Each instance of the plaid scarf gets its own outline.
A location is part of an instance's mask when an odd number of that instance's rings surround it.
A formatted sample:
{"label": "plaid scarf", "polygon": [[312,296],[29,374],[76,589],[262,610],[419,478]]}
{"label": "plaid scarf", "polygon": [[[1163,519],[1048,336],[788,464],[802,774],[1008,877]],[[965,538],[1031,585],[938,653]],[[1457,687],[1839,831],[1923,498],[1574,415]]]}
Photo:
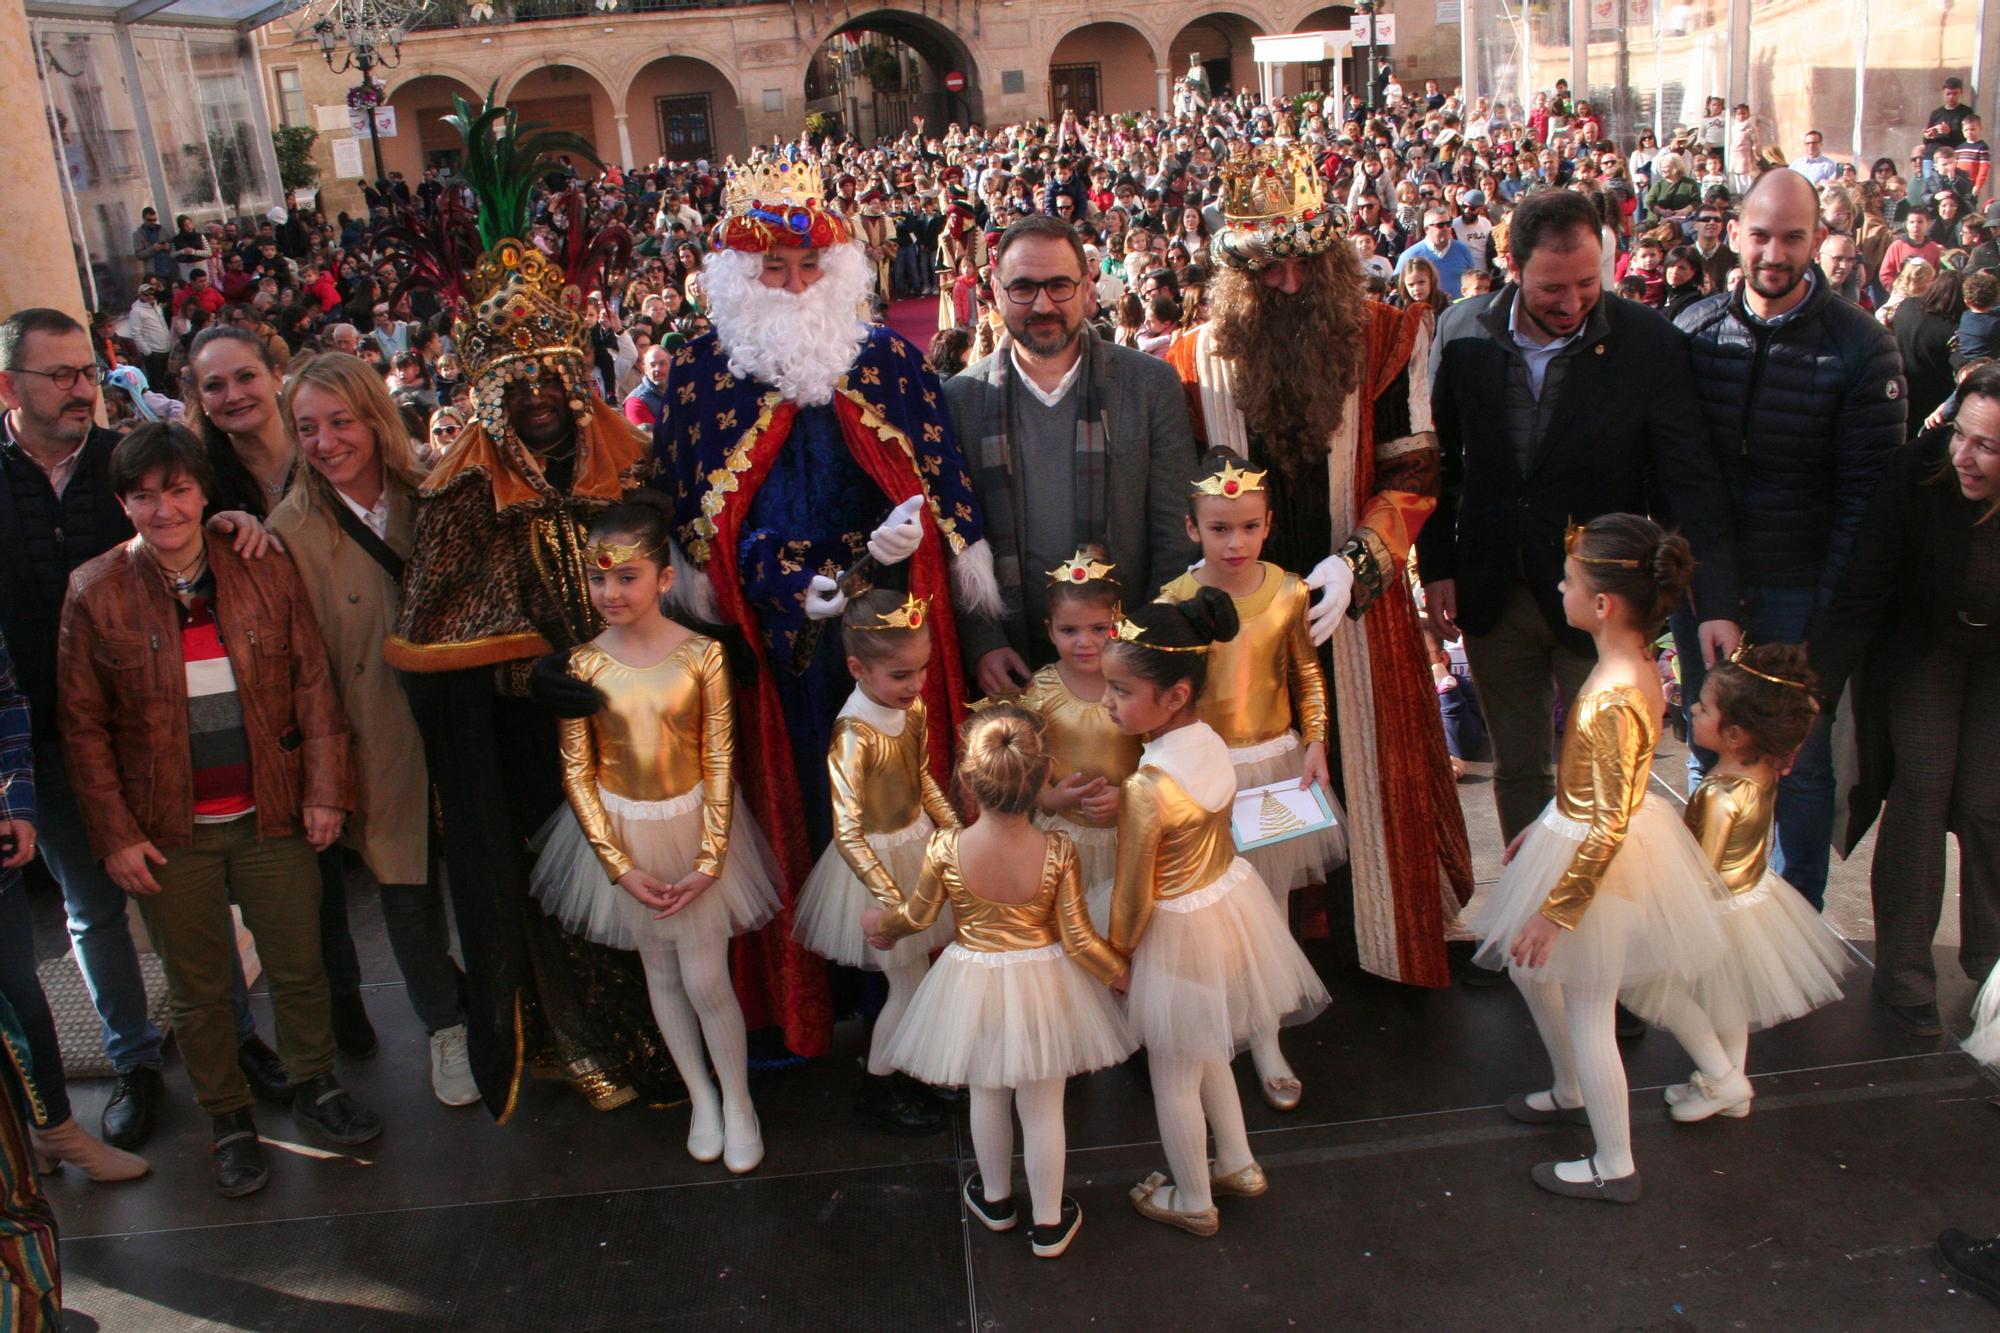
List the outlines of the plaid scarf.
{"label": "plaid scarf", "polygon": [[[999,587],[1007,605],[1017,613],[1025,607],[1020,595],[1024,576],[1022,562],[1026,544],[1027,479],[1016,464],[1014,408],[1015,392],[1027,392],[1014,361],[1011,337],[1003,336],[996,349],[992,381],[1000,389],[1001,415],[999,434],[979,441],[975,471]],[[1107,522],[1105,500],[1106,440],[1110,423],[1094,380],[1095,336],[1086,324],[1081,333],[1081,363],[1070,393],[1080,395],[1072,463],[1073,529],[1078,544],[1103,544]]]}

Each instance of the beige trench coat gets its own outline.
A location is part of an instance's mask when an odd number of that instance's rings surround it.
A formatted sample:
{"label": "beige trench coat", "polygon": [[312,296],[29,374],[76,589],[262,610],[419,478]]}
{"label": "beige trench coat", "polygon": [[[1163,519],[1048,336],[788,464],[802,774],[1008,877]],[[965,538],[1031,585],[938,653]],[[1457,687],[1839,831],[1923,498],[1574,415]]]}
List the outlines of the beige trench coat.
{"label": "beige trench coat", "polygon": [[[382,647],[398,615],[399,589],[382,568],[340,526],[313,488],[294,488],[271,513],[269,527],[283,541],[297,567],[324,640],[335,684],[351,721],[355,743],[359,797],[342,841],[360,854],[379,883],[420,885],[428,880],[429,783],[421,740],[397,675],[383,660]],[[415,496],[408,487],[391,479],[387,545],[407,557],[414,539]]]}

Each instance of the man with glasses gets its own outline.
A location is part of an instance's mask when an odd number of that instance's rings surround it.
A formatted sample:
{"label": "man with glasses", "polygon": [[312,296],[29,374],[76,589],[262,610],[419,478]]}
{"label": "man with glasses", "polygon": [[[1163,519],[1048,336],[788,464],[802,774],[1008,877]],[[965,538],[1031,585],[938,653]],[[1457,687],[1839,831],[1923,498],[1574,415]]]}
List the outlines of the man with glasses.
{"label": "man with glasses", "polygon": [[1695,235],[1693,247],[1705,288],[1712,293],[1727,290],[1728,273],[1739,265],[1740,259],[1724,240],[1727,211],[1717,204],[1703,204],[1695,215]]}
{"label": "man with glasses", "polygon": [[1477,265],[1477,258],[1469,247],[1455,237],[1451,217],[1440,208],[1431,207],[1423,215],[1424,236],[1404,251],[1397,261],[1395,272],[1399,276],[1413,257],[1428,260],[1437,271],[1439,288],[1448,295],[1459,292],[1463,274]]}
{"label": "man with glasses", "polygon": [[1188,560],[1183,497],[1196,452],[1178,376],[1160,359],[1094,336],[1087,323],[1096,310],[1081,241],[1060,219],[1041,215],[1017,221],[998,240],[991,287],[1008,334],[997,349],[945,384],[945,396],[985,520],[1006,611],[997,616],[962,616],[959,636],[968,669],[989,696],[1014,691],[1028,684],[1030,669],[1055,660],[1045,632],[1046,571],[1066,562],[1082,545],[1100,545],[1132,596],[1145,596]]}
{"label": "man with glasses", "polygon": [[1789,165],[1805,177],[1817,188],[1839,176],[1840,164],[1835,159],[1822,155],[1823,136],[1819,130],[1808,130],[1804,137],[1804,155]]}
{"label": "man with glasses", "polygon": [[1873,305],[1862,277],[1859,252],[1852,238],[1844,234],[1830,233],[1821,244],[1818,253],[1818,262],[1837,297],[1866,309],[1872,309]]}

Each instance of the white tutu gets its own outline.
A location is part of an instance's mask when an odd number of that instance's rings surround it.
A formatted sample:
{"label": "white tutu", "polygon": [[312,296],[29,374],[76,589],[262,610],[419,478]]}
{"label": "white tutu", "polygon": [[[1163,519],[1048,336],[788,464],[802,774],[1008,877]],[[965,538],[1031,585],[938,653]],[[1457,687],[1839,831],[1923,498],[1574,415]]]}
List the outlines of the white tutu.
{"label": "white tutu", "polygon": [[1963,1044],[1963,1048],[1979,1063],[2000,1066],[2000,966],[1996,966],[1985,982],[1977,998],[1972,1012],[1973,1030]]}
{"label": "white tutu", "polygon": [[[609,878],[567,801],[545,824],[531,844],[538,854],[529,885],[535,898],[570,931],[605,946],[627,950],[692,937],[729,937],[759,928],[775,917],[781,903],[775,886],[780,877],[773,852],[738,794],[735,798],[723,871],[714,884],[682,910],[662,919]],[[640,870],[671,883],[690,872],[700,854],[702,838],[702,790],[698,788],[670,800],[649,802],[623,798],[599,789],[613,839]]]}
{"label": "white tutu", "polygon": [[[1627,1008],[1653,1022],[1660,1018],[1659,1002],[1674,993],[1689,994],[1694,981],[1722,961],[1726,948],[1717,902],[1726,892],[1693,836],[1660,796],[1648,795],[1635,814],[1577,928],[1559,933],[1544,966],[1527,975],[1538,982],[1624,989],[1662,982]],[[1483,941],[1474,961],[1491,968],[1508,968],[1510,947],[1522,927],[1539,912],[1550,891],[1569,868],[1590,826],[1558,815],[1552,802],[1530,831],[1471,925]]]}
{"label": "white tutu", "polygon": [[[1841,998],[1840,979],[1851,962],[1843,941],[1801,895],[1781,877],[1768,870],[1758,885],[1747,893],[1722,899],[1719,918],[1729,948],[1716,967],[1693,983],[1693,999],[1717,1024],[1741,1022],[1754,1032],[1794,1019]],[[1644,983],[1623,997],[1634,1012],[1658,1011],[1660,981]]]}
{"label": "white tutu", "polygon": [[1297,945],[1253,866],[1240,856],[1212,884],[1193,892],[1157,902],[1133,957],[1127,1009],[1134,1036],[1153,1053],[1226,1063],[1256,1038],[1314,1018],[1331,1000],[1312,966]]}
{"label": "white tutu", "polygon": [[[883,970],[886,962],[906,966],[925,961],[929,955],[955,938],[950,905],[945,903],[931,929],[901,940],[887,953],[869,947],[860,925],[863,912],[881,905],[834,845],[828,845],[801,890],[795,910],[794,938],[807,949],[830,961],[873,971]],[[866,840],[895,883],[906,895],[915,889],[922,872],[927,844],[935,826],[927,815],[921,815],[911,824],[895,832],[867,835]]]}
{"label": "white tutu", "polygon": [[1037,814],[1034,823],[1045,831],[1060,831],[1068,837],[1076,849],[1079,878],[1085,889],[1086,905],[1092,925],[1101,936],[1107,934],[1109,926],[1109,902],[1116,873],[1117,851],[1117,830],[1115,826],[1100,828],[1075,823],[1062,815]]}
{"label": "white tutu", "polygon": [[[1289,893],[1303,886],[1325,882],[1329,873],[1347,863],[1346,816],[1332,790],[1324,792],[1336,820],[1332,827],[1241,853],[1255,868],[1274,895]],[[1269,742],[1230,750],[1239,792],[1285,780],[1297,781],[1304,773],[1305,751],[1297,732],[1290,732]]]}
{"label": "white tutu", "polygon": [[1109,991],[1055,945],[1005,952],[974,952],[954,943],[944,950],[914,995],[886,1054],[893,1065],[923,1082],[942,1085],[1012,1088],[1031,1081],[1075,1075],[1121,1063],[1137,1046]]}

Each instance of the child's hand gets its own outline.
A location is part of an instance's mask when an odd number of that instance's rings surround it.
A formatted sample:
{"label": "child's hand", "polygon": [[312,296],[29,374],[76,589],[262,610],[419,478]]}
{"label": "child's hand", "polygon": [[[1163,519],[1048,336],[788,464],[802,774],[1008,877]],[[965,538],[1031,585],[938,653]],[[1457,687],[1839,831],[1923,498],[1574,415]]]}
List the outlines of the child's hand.
{"label": "child's hand", "polygon": [[1303,771],[1299,786],[1302,790],[1317,782],[1324,791],[1331,789],[1330,775],[1327,762],[1324,742],[1313,742],[1305,747]]}
{"label": "child's hand", "polygon": [[1101,777],[1094,780],[1091,790],[1087,790],[1079,802],[1080,811],[1090,821],[1101,824],[1117,815],[1119,807],[1121,789]]}
{"label": "child's hand", "polygon": [[1129,993],[1131,974],[1129,968],[1109,984],[1112,992],[1121,997],[1126,997]]}
{"label": "child's hand", "polygon": [[880,935],[882,923],[886,915],[886,909],[875,907],[864,910],[861,919],[861,927],[864,935],[872,939]]}
{"label": "child's hand", "polygon": [[693,871],[666,889],[667,905],[656,914],[656,919],[662,919],[678,912],[690,904],[706,890],[715,883],[716,877],[705,872]]}
{"label": "child's hand", "polygon": [[1510,955],[1514,963],[1526,971],[1541,968],[1548,960],[1553,944],[1561,933],[1562,928],[1537,913],[1518,933],[1510,949]]}
{"label": "child's hand", "polygon": [[635,867],[619,878],[616,883],[642,905],[661,913],[672,904],[672,888],[665,882]]}
{"label": "child's hand", "polygon": [[1079,773],[1072,773],[1059,782],[1052,784],[1044,790],[1041,800],[1042,808],[1051,813],[1074,808],[1079,805],[1084,795],[1093,785],[1102,786],[1102,779],[1090,779]]}
{"label": "child's hand", "polygon": [[1526,838],[1528,830],[1524,829],[1511,840],[1503,851],[1502,864],[1504,866],[1510,863],[1520,849]]}

